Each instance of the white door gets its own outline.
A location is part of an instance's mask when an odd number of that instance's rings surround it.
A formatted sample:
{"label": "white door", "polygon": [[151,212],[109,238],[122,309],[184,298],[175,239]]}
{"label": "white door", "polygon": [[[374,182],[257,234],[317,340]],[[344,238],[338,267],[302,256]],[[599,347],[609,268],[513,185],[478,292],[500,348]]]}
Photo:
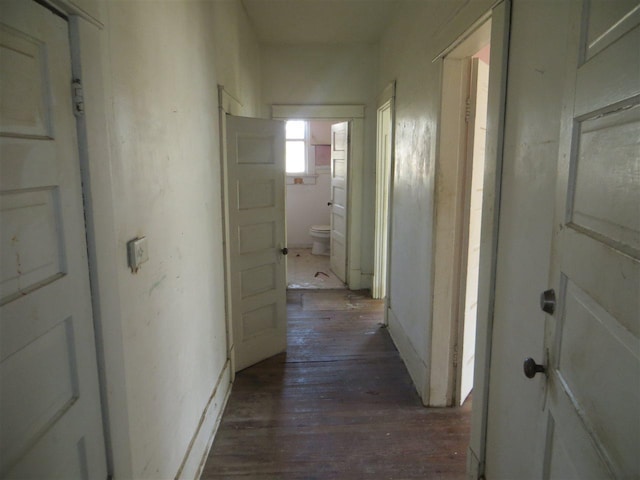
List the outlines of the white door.
{"label": "white door", "polygon": [[107,476],[91,303],[75,119],[72,112],[70,51],[67,22],[34,2],[4,0],[1,7],[0,34],[0,236],[1,257],[0,304],[0,478],[103,478]]}
{"label": "white door", "polygon": [[331,190],[330,195],[331,211],[330,265],[332,270],[341,281],[347,282],[346,268],[347,256],[347,227],[348,177],[349,129],[349,122],[344,122],[332,125],[331,132]]}
{"label": "white door", "polygon": [[377,140],[376,183],[375,228],[374,273],[372,297],[378,299],[386,297],[387,289],[387,278],[389,227],[389,205],[392,152],[392,99],[379,108],[377,113],[378,127]]}
{"label": "white door", "polygon": [[483,187],[489,77],[489,65],[478,58],[473,58],[471,68],[470,94],[469,101],[470,109],[467,140],[467,158],[466,187],[467,197],[465,202],[467,225],[467,246],[465,266],[466,273],[463,277],[463,325],[460,343],[462,347],[459,353],[459,380],[457,398],[461,406],[473,388],[477,311],[478,289],[482,211]]}
{"label": "white door", "polygon": [[[577,2],[587,9],[577,8],[572,18],[578,19],[569,51],[571,63],[568,73],[569,85],[565,93],[559,164],[554,246],[551,262],[551,286],[555,291],[557,304],[553,313],[546,316],[545,346],[549,359],[536,358],[547,367],[546,426],[544,456],[544,478],[567,479],[640,478],[640,103],[640,3],[620,0],[603,2]],[[535,381],[545,382],[545,375],[538,374]]]}
{"label": "white door", "polygon": [[233,352],[235,360],[235,372],[276,354],[286,350],[286,280],[285,191],[284,187],[285,171],[285,124],[281,121],[239,117],[226,115],[226,171],[229,256],[227,265],[230,284]]}

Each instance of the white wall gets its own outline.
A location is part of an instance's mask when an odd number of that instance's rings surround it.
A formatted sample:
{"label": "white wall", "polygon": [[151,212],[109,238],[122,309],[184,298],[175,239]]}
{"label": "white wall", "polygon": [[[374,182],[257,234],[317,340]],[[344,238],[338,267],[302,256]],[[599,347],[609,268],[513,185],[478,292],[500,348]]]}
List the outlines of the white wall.
{"label": "white wall", "polygon": [[[212,42],[205,48],[210,56],[212,55],[215,67],[215,77],[211,79],[226,88],[224,89],[242,104],[242,115],[252,117],[260,116],[262,106],[261,93],[261,52],[251,24],[240,1],[241,0],[198,0],[209,5],[211,12],[209,29],[212,36]],[[215,89],[215,83],[210,86]]]}
{"label": "white wall", "polygon": [[307,184],[299,185],[293,184],[287,185],[286,191],[287,246],[292,247],[299,247],[310,248],[312,244],[312,239],[309,234],[309,230],[312,225],[329,225],[330,219],[330,208],[327,204],[330,196],[330,176],[328,172],[318,173],[315,184]]}
{"label": "white wall", "polygon": [[[130,2],[104,2],[104,29],[93,34],[99,41],[83,48],[95,48],[100,60],[88,54],[85,66],[88,73],[87,90],[102,96],[108,142],[98,149],[105,131],[89,136],[89,162],[92,168],[93,208],[96,225],[96,266],[101,300],[99,304],[99,337],[103,338],[109,427],[113,450],[114,478],[175,478],[185,460],[183,475],[194,476],[229,387],[225,322],[217,84],[222,84],[244,104],[245,115],[257,114],[260,101],[260,53],[239,0],[218,1]],[[135,275],[127,267],[125,242],[141,234],[148,238],[149,259]],[[99,123],[96,106],[88,104],[88,123]],[[212,396],[219,380],[217,394]]]}
{"label": "white wall", "polygon": [[409,2],[404,5],[383,37],[380,46],[380,66],[377,89],[381,90],[392,81],[396,79],[395,128],[395,168],[393,196],[389,318],[389,328],[421,397],[427,403],[429,396],[430,345],[432,325],[433,255],[434,199],[437,193],[435,161],[439,111],[441,70],[440,62],[432,62],[433,58],[457,38],[491,7],[492,1],[482,0],[471,2],[459,0],[444,2]]}
{"label": "white wall", "polygon": [[377,75],[378,53],[377,45],[356,44],[323,46],[311,45],[289,46],[268,45],[262,46],[262,91],[265,116],[270,116],[270,106],[274,104],[358,104],[365,105],[365,141],[363,181],[363,210],[361,244],[361,268],[363,274],[373,274],[373,244],[375,189],[375,136],[376,108],[375,99],[378,93],[375,79]]}
{"label": "white wall", "polygon": [[[330,166],[315,165],[316,155],[316,145],[320,146],[324,145],[328,147],[331,141],[331,122],[311,121],[309,125],[309,162],[314,164],[315,178],[302,176],[303,184],[288,184],[286,188],[286,212],[287,234],[287,245],[294,248],[299,247],[308,248],[312,246],[313,239],[309,236],[309,230],[312,225],[330,225],[330,206],[329,208],[331,178],[330,177]],[[296,175],[289,177],[295,179]]]}

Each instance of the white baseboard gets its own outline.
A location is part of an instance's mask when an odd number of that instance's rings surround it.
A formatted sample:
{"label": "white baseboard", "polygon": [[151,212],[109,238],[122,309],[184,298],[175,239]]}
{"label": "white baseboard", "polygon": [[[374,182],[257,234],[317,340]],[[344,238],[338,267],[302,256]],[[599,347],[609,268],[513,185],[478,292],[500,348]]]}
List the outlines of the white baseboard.
{"label": "white baseboard", "polygon": [[180,468],[175,478],[177,480],[189,479],[190,480],[199,479],[219,425],[227,402],[231,391],[231,363],[227,360],[220,374],[207,404],[202,414],[200,422],[187,450]]}
{"label": "white baseboard", "polygon": [[428,397],[425,392],[426,376],[427,369],[424,362],[419,356],[412,344],[402,325],[398,320],[391,308],[388,308],[388,329],[393,341],[397,348],[418,393],[422,400],[423,404],[427,405]]}
{"label": "white baseboard", "polygon": [[474,451],[470,446],[467,452],[467,476],[468,480],[478,480],[481,474],[480,471],[480,462],[478,457]]}

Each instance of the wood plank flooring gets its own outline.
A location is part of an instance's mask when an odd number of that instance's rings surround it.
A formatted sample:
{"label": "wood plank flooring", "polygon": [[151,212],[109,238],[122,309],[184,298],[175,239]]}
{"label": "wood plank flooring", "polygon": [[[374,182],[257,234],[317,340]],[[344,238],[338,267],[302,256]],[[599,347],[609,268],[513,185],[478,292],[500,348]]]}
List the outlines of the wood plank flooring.
{"label": "wood plank flooring", "polygon": [[382,323],[382,303],[350,291],[298,291],[288,292],[288,351],[238,373],[224,416],[202,474],[202,479],[456,479],[465,478],[466,454],[470,429],[470,400],[462,408],[428,409],[423,407],[394,345]]}

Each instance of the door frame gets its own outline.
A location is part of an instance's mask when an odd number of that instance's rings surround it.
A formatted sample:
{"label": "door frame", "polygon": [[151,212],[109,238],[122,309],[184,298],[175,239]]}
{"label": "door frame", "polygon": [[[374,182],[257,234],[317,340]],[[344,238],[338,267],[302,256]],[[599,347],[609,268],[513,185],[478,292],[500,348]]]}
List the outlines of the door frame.
{"label": "door frame", "polygon": [[[431,372],[429,406],[453,406],[456,402],[455,395],[458,370],[458,341],[462,323],[460,307],[466,292],[462,287],[463,269],[467,252],[467,242],[465,236],[466,173],[468,168],[467,149],[467,100],[469,96],[470,58],[491,39],[491,16],[485,16],[471,31],[460,37],[456,44],[440,59],[442,70],[442,90],[436,174],[438,186],[434,205],[435,219],[433,310],[434,329],[432,334],[431,353],[432,365],[436,368]],[[483,194],[483,204],[494,191],[488,191]]]}
{"label": "door frame", "polygon": [[349,147],[348,180],[347,193],[348,197],[347,212],[347,257],[346,282],[350,290],[358,290],[364,287],[361,268],[361,240],[363,207],[362,202],[364,155],[364,115],[365,109],[363,105],[279,105],[273,104],[271,119],[284,120],[292,119],[332,121],[339,122],[349,121],[351,126]]}
{"label": "door frame", "polygon": [[235,379],[236,370],[235,365],[235,348],[233,336],[233,324],[231,290],[231,274],[229,266],[231,261],[230,248],[230,229],[227,211],[228,199],[228,178],[226,164],[227,155],[226,140],[227,131],[226,122],[227,115],[240,115],[243,107],[240,101],[230,94],[223,85],[218,85],[219,122],[220,142],[220,155],[221,211],[224,229],[223,233],[224,253],[223,259],[225,312],[227,355],[227,359],[230,365],[231,384]]}
{"label": "door frame", "polygon": [[[495,287],[503,156],[503,147],[511,9],[511,0],[504,0],[497,3],[476,21],[456,40],[434,58],[433,63],[439,62],[443,73],[441,90],[443,102],[447,93],[445,87],[452,76],[445,77],[445,70],[452,69],[454,78],[460,78],[462,65],[448,62],[445,58],[463,44],[473,45],[475,35],[483,34],[481,30],[490,20],[490,36],[491,52],[484,176],[477,315],[476,346],[471,435],[468,451],[468,478],[479,478],[483,471],[486,447],[489,383]],[[459,238],[459,221],[444,225],[440,223],[446,216],[442,206],[443,195],[436,193],[435,209],[436,226],[434,252],[434,282],[430,372],[428,382],[428,405],[452,405],[455,377],[457,369],[453,367],[454,348],[457,338],[460,274],[459,264],[455,256],[461,247],[451,248],[451,238]],[[456,191],[460,181],[457,171],[465,160],[458,150],[453,152],[453,165],[447,165],[446,148],[448,135],[460,138],[460,110],[453,114],[459,118],[451,120],[454,129],[446,132],[446,110],[441,103],[436,162],[436,181],[440,183],[446,166],[454,167],[448,178]],[[453,210],[454,218],[459,219],[462,212],[454,201]],[[460,96],[459,87],[449,91],[454,97]],[[455,296],[448,293],[446,289],[459,291]],[[447,245],[448,253],[443,255],[442,247]],[[458,98],[457,102],[466,102],[466,93],[463,99]]]}
{"label": "door frame", "polygon": [[[396,84],[393,80],[380,94],[377,101],[376,172],[376,186],[375,197],[376,201],[374,235],[374,268],[372,294],[373,298],[383,298],[385,302],[385,324],[388,324],[388,307],[390,303],[389,287],[390,281],[391,257],[388,253],[392,250],[391,220],[395,159],[395,100]],[[385,110],[389,110],[390,116],[390,155],[388,169],[381,169],[385,162],[382,140],[384,133],[382,129],[382,115]],[[378,251],[380,245],[386,245],[382,252]]]}
{"label": "door frame", "polygon": [[[466,148],[462,165],[461,178],[463,182],[461,186],[461,211],[459,228],[461,233],[458,248],[459,269],[455,273],[459,281],[457,285],[458,291],[457,321],[455,326],[457,337],[455,341],[453,366],[455,370],[452,388],[452,404],[461,406],[461,387],[464,364],[464,358],[466,354],[464,344],[465,333],[467,328],[466,315],[468,291],[469,253],[472,214],[471,210],[472,202],[472,181],[478,165],[474,150],[475,136],[470,138],[471,132],[469,127],[474,126],[478,120],[474,119],[472,124],[470,119],[471,115],[476,115],[477,109],[478,92],[477,85],[474,85],[474,68],[473,64],[476,59],[478,67],[481,60],[467,56],[463,61],[468,62],[468,87],[467,94],[469,99],[475,98],[476,104],[468,103],[466,108],[468,119],[466,123]],[[484,175],[484,157],[482,163],[482,172]],[[474,87],[476,91],[472,94],[470,88]]]}

